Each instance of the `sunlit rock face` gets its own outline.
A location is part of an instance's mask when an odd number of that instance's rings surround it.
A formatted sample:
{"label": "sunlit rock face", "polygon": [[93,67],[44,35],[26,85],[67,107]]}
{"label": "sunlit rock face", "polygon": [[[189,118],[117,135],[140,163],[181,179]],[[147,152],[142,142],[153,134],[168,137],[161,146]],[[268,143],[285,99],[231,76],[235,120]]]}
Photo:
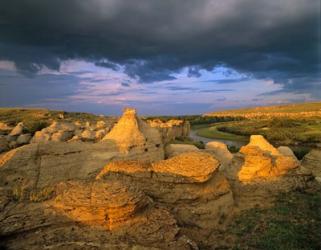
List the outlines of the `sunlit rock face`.
{"label": "sunlit rock face", "polygon": [[98,174],[97,179],[108,181],[116,179],[131,185],[135,185],[146,194],[152,197],[154,201],[168,208],[181,225],[191,225],[183,230],[187,236],[198,242],[205,239],[209,235],[211,228],[215,228],[227,218],[231,213],[234,203],[231,189],[227,180],[218,170],[219,166],[219,162],[209,154],[198,152],[190,152],[178,155],[166,160],[161,161],[150,164],[141,164],[137,162],[116,161],[106,165],[104,169]]}
{"label": "sunlit rock face", "polygon": [[304,157],[302,161],[302,167],[310,171],[311,171],[312,174],[318,182],[321,182],[321,150],[319,149],[314,149],[306,155]]}
{"label": "sunlit rock face", "polygon": [[240,149],[240,153],[244,154],[244,163],[238,173],[238,177],[240,181],[245,182],[249,182],[259,178],[266,178],[266,179],[284,175],[288,173],[289,171],[298,167],[299,166],[299,162],[291,156],[280,154],[282,153],[275,148],[261,136],[254,135],[256,136],[251,136],[250,143]]}
{"label": "sunlit rock face", "polygon": [[147,121],[150,126],[154,128],[157,128],[160,132],[164,143],[167,143],[176,138],[181,138],[188,137],[190,132],[190,123],[187,121],[174,119],[164,122],[158,119],[153,119],[155,120],[149,120]]}
{"label": "sunlit rock face", "polygon": [[124,153],[133,152],[139,153],[140,152],[145,152],[152,156],[152,154],[156,161],[164,158],[163,144],[161,138],[161,137],[157,129],[151,127],[137,116],[136,109],[128,108],[124,110],[123,114],[117,123],[107,135],[103,139],[103,141],[110,141],[115,143],[118,147],[120,151]]}
{"label": "sunlit rock face", "polygon": [[64,214],[73,219],[87,224],[94,225],[98,224],[110,229],[120,226],[124,223],[129,223],[130,219],[137,213],[144,209],[148,204],[149,200],[143,193],[132,186],[127,186],[118,181],[113,181],[107,182],[98,181],[94,182],[68,182],[60,185],[59,189],[62,189],[61,193],[55,198],[54,205],[56,208],[61,209]]}

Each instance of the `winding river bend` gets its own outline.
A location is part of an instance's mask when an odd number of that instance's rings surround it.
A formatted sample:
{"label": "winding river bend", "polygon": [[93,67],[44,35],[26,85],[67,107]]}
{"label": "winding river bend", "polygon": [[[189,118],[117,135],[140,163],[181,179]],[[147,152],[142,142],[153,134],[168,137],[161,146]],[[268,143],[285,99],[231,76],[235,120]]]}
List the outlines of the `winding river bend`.
{"label": "winding river bend", "polygon": [[195,141],[201,141],[205,143],[206,144],[207,142],[214,141],[222,142],[229,146],[233,146],[239,148],[247,144],[247,142],[241,141],[237,141],[221,139],[211,138],[204,137],[197,135],[197,130],[191,130],[190,133],[190,138],[191,138]]}

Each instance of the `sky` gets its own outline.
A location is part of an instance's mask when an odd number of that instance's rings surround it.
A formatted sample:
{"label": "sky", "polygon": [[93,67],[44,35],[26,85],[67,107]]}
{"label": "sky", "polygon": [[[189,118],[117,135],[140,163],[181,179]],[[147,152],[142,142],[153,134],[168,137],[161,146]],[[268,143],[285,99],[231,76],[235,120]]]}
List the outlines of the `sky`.
{"label": "sky", "polygon": [[242,107],[257,106],[321,100],[321,56],[320,19],[321,11],[320,0],[272,0],[268,1],[250,0],[130,0],[9,0],[1,0],[0,5],[0,106],[9,107],[42,107],[70,111],[78,111],[112,115],[121,113],[122,109],[129,106],[137,108],[140,114],[157,115],[199,114],[211,111]]}

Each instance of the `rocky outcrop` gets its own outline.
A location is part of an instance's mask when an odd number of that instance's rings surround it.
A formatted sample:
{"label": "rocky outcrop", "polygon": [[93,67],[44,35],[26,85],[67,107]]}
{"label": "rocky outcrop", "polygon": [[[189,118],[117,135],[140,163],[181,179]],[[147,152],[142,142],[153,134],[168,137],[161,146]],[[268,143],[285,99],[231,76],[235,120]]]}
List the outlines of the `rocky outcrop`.
{"label": "rocky outcrop", "polygon": [[130,221],[134,215],[144,209],[149,204],[149,199],[140,191],[132,186],[127,186],[118,181],[105,182],[101,181],[90,182],[69,182],[60,184],[61,193],[55,198],[54,205],[57,208],[62,210],[64,214],[73,219],[90,225],[100,225],[105,227],[110,230],[125,223],[130,223]]}
{"label": "rocky outcrop", "polygon": [[245,182],[254,181],[252,180],[263,178],[267,179],[287,174],[289,171],[298,167],[299,167],[299,162],[291,156],[281,154],[281,153],[269,143],[261,136],[251,136],[249,144],[241,148],[240,151],[244,156],[244,163],[241,168],[238,174],[239,181]]}
{"label": "rocky outcrop", "polygon": [[36,132],[34,136],[31,141],[33,143],[41,143],[50,141],[63,142],[70,141],[99,142],[106,134],[110,129],[112,123],[107,123],[103,121],[98,121],[96,125],[92,125],[89,123],[84,124],[78,121],[73,123],[67,122],[54,122],[48,127]]}
{"label": "rocky outcrop", "polygon": [[205,239],[209,235],[211,228],[215,228],[226,219],[231,212],[233,205],[233,198],[229,183],[223,175],[218,172],[219,162],[210,155],[206,153],[196,152],[191,152],[178,155],[166,160],[149,164],[141,164],[138,162],[128,162],[118,161],[107,164],[103,170],[97,175],[97,179],[107,181],[116,180],[136,186],[146,194],[152,197],[155,202],[167,207],[181,225],[189,225],[182,229],[187,236],[198,242]]}
{"label": "rocky outcrop", "polygon": [[16,203],[6,191],[0,189],[0,231],[8,249],[37,249],[41,248],[56,249],[157,249],[198,249],[196,244],[182,233],[174,217],[165,209],[154,206],[151,199],[135,188],[116,181],[105,182],[97,181],[75,181],[56,184],[54,197],[42,202]]}
{"label": "rocky outcrop", "polygon": [[162,142],[161,137],[157,129],[151,127],[139,118],[136,113],[136,109],[126,108],[122,116],[117,123],[108,134],[104,137],[102,141],[109,141],[116,144],[121,152],[127,154],[130,152],[137,154],[143,154],[147,155],[155,161],[160,160],[164,158],[164,150]]}
{"label": "rocky outcrop", "polygon": [[175,120],[173,119],[166,122],[164,122],[158,119],[153,119],[155,120],[149,120],[147,121],[150,126],[159,130],[161,134],[163,142],[167,143],[177,138],[181,138],[188,137],[190,132],[190,124],[188,121],[182,120]]}
{"label": "rocky outcrop", "polygon": [[169,158],[183,153],[190,152],[196,152],[200,150],[195,146],[190,144],[168,144],[165,148],[165,154],[166,158]]}
{"label": "rocky outcrop", "polygon": [[10,132],[13,128],[7,125],[6,123],[0,122],[0,135],[5,135],[9,133],[10,133]]}
{"label": "rocky outcrop", "polygon": [[286,146],[281,146],[276,149],[282,154],[282,155],[291,157],[296,160],[298,160],[297,158],[291,149],[292,148],[290,148]]}
{"label": "rocky outcrop", "polygon": [[312,174],[318,182],[321,182],[321,150],[319,149],[313,149],[307,155],[306,154],[302,160],[302,167],[310,171],[311,171]]}
{"label": "rocky outcrop", "polygon": [[280,155],[280,152],[272,145],[261,135],[251,135],[249,144],[246,146],[255,146],[259,148],[260,150],[265,151],[270,154],[273,155]]}
{"label": "rocky outcrop", "polygon": [[17,141],[16,141],[19,146],[24,145],[29,143],[32,138],[31,134],[29,133],[25,134],[22,134],[18,136]]}
{"label": "rocky outcrop", "polygon": [[113,128],[104,138],[104,140],[111,140],[115,142],[122,151],[128,151],[131,147],[144,146],[145,142],[147,141],[139,126],[139,122],[136,114],[136,110],[127,108],[124,112],[122,116],[117,123]]}
{"label": "rocky outcrop", "polygon": [[9,135],[12,136],[18,136],[22,134],[23,132],[24,126],[22,122],[21,122],[17,124],[10,133]]}
{"label": "rocky outcrop", "polygon": [[221,169],[226,168],[231,162],[233,158],[233,154],[228,150],[227,145],[221,142],[213,141],[207,143],[205,148],[207,152],[213,154],[214,157],[220,161],[221,165]]}

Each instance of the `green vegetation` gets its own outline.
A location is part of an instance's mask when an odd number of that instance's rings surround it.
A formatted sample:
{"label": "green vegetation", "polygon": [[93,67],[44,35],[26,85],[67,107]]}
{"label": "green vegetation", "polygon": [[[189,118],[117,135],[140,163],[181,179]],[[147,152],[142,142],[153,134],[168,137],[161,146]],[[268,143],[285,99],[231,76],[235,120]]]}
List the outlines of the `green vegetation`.
{"label": "green vegetation", "polygon": [[235,134],[218,130],[218,125],[214,125],[216,126],[213,126],[202,128],[196,130],[196,134],[203,137],[216,139],[220,139],[236,141],[247,141],[247,137],[245,136]]}
{"label": "green vegetation", "polygon": [[287,250],[302,249],[320,249],[321,225],[320,207],[321,203],[320,191],[320,186],[304,191],[295,191],[279,195],[273,207],[266,209],[253,208],[242,213],[235,219],[233,224],[229,226],[227,234],[235,237],[235,249],[283,249]]}
{"label": "green vegetation", "polygon": [[190,138],[176,138],[176,139],[169,142],[169,144],[187,144],[194,145],[198,148],[200,149],[204,149],[205,148],[205,144],[201,141],[195,141]]}
{"label": "green vegetation", "polygon": [[310,102],[308,103],[299,103],[280,105],[272,106],[268,106],[249,108],[238,109],[215,112],[208,113],[208,115],[213,115],[213,116],[226,113],[230,113],[234,115],[232,116],[258,113],[264,113],[268,114],[279,113],[290,113],[311,112],[320,112],[321,110],[321,102]]}
{"label": "green vegetation", "polygon": [[245,136],[249,136],[253,134],[260,134],[267,138],[269,141],[276,142],[287,145],[291,144],[300,143],[316,143],[321,142],[321,118],[317,119],[292,119],[274,118],[272,119],[263,119],[247,120],[224,123],[217,126],[216,127],[218,131],[232,134]]}
{"label": "green vegetation", "polygon": [[195,127],[199,125],[203,126],[206,125],[215,123],[219,122],[223,122],[232,121],[236,119],[232,117],[212,117],[197,115],[187,115],[185,116],[152,116],[144,118],[146,119],[158,119],[162,121],[167,121],[173,119],[185,120],[190,122],[191,126]]}

